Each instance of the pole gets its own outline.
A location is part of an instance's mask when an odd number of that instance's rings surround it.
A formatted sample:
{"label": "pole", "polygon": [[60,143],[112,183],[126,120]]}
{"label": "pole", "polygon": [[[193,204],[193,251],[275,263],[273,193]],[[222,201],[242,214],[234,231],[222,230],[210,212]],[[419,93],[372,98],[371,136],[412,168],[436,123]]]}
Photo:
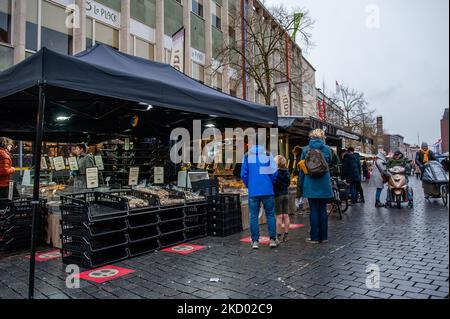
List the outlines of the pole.
{"label": "pole", "polygon": [[34,299],[35,261],[37,234],[37,224],[39,216],[39,187],[40,177],[42,145],[43,133],[44,127],[45,99],[45,84],[39,82],[39,102],[36,125],[36,138],[34,146],[34,170],[35,168],[32,206],[33,204],[32,227],[31,250],[30,254],[29,277],[29,284],[28,299]]}

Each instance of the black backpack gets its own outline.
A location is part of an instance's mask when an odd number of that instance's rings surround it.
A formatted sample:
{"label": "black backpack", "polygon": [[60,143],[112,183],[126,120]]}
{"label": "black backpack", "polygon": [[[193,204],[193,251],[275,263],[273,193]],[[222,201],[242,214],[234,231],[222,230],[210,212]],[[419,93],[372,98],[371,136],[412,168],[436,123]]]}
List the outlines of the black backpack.
{"label": "black backpack", "polygon": [[305,165],[308,171],[308,175],[312,178],[319,178],[323,176],[328,172],[329,172],[329,165],[326,160],[323,154],[320,150],[316,149],[310,149],[307,154],[305,158]]}

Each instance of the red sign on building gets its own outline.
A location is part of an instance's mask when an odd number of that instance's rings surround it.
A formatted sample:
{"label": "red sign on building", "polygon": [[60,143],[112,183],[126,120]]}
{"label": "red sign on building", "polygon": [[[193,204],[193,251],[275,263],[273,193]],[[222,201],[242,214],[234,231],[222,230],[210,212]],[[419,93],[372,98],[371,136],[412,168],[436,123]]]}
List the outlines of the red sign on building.
{"label": "red sign on building", "polygon": [[317,101],[318,113],[319,119],[323,121],[326,121],[326,112],[325,101],[323,100],[319,100]]}

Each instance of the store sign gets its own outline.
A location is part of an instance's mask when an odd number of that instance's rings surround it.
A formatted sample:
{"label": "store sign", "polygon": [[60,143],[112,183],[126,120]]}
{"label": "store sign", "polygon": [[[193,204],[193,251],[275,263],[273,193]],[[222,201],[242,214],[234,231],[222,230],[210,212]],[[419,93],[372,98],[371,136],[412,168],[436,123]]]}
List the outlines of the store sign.
{"label": "store sign", "polygon": [[320,120],[325,121],[326,119],[326,110],[325,101],[323,100],[318,100],[317,103],[318,112],[318,116]]}
{"label": "store sign", "polygon": [[99,170],[104,170],[104,165],[102,157],[103,156],[97,155],[95,157],[94,155],[95,163],[96,165]]}
{"label": "store sign", "polygon": [[338,129],[336,132],[337,137],[338,136],[341,136],[346,138],[358,141],[360,140],[360,137],[356,135],[346,132],[342,130]]}
{"label": "store sign", "polygon": [[98,188],[99,187],[98,168],[94,167],[96,168],[86,168],[86,184],[88,189]]}
{"label": "store sign", "polygon": [[116,28],[120,28],[120,13],[99,3],[90,0],[86,0],[86,15],[92,18],[112,26]]}
{"label": "store sign", "polygon": [[290,83],[288,82],[283,82],[281,83],[277,83],[276,86],[277,92],[279,97],[278,114],[282,116],[290,116],[291,114],[291,108],[290,87]]}
{"label": "store sign", "polygon": [[197,50],[193,48],[191,48],[191,59],[196,63],[203,65],[205,65],[206,61],[206,59],[205,54],[200,51]]}
{"label": "store sign", "polygon": [[64,162],[64,158],[62,156],[58,156],[53,158],[54,170],[57,171],[65,170],[66,167]]}
{"label": "store sign", "polygon": [[138,185],[139,173],[139,167],[130,167],[129,176],[129,180],[128,185],[130,186],[134,186]]}
{"label": "store sign", "polygon": [[72,156],[68,158],[69,166],[71,171],[78,171],[79,169],[76,157]]}
{"label": "store sign", "polygon": [[154,170],[154,184],[164,184],[164,167],[155,167]]}
{"label": "store sign", "polygon": [[184,72],[184,56],[185,36],[185,32],[184,28],[183,28],[173,35],[172,40],[171,66],[181,72]]}

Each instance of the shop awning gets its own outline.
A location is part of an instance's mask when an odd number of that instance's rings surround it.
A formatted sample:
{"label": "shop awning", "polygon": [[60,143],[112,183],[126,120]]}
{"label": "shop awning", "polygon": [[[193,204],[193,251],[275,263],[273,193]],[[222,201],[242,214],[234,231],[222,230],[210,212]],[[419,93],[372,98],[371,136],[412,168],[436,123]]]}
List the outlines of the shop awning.
{"label": "shop awning", "polygon": [[18,64],[0,74],[0,99],[14,95],[22,91],[34,88],[40,83],[44,83],[50,87],[72,90],[78,92],[78,96],[71,94],[72,100],[82,100],[84,94],[92,95],[157,106],[187,112],[262,124],[277,124],[277,108],[258,104],[227,95],[194,80],[168,65],[150,61],[122,53],[104,45],[98,45],[76,56],[69,56],[60,54],[45,48]]}

